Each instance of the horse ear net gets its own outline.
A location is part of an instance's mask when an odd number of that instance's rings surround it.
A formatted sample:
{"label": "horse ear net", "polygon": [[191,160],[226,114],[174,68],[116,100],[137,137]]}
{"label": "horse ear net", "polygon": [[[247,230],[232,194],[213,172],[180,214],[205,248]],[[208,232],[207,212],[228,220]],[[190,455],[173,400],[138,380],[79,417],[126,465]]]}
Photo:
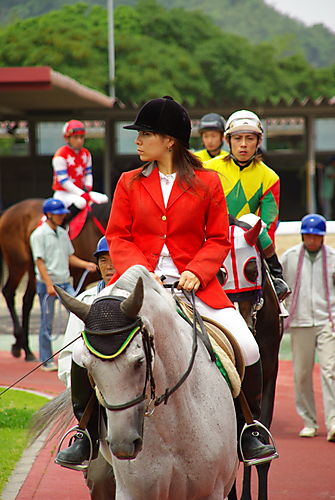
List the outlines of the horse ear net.
{"label": "horse ear net", "polygon": [[131,318],[136,319],[140,310],[142,306],[144,294],[143,283],[141,276],[138,280],[134,289],[130,296],[121,303],[120,307],[122,311],[126,315]]}

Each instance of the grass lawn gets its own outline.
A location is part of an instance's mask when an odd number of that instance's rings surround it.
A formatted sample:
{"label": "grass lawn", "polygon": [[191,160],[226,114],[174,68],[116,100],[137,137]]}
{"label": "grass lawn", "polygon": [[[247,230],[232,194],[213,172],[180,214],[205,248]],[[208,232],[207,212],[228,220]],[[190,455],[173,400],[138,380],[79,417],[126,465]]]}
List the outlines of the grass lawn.
{"label": "grass lawn", "polygon": [[0,470],[0,495],[4,487],[28,443],[27,428],[33,413],[47,402],[47,398],[26,392],[12,389],[6,392],[0,399],[0,461],[1,465]]}

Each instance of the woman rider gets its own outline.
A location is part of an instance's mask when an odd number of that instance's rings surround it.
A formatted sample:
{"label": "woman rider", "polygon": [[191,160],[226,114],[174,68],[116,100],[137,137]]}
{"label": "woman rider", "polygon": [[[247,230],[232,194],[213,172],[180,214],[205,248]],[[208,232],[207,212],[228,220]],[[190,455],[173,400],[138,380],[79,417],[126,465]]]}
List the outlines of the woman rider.
{"label": "woman rider", "polygon": [[[257,343],[242,317],[227,297],[216,277],[217,272],[230,249],[228,218],[224,193],[217,173],[204,169],[200,160],[188,150],[191,127],[189,115],[184,108],[169,96],[148,101],[140,110],[134,123],[124,128],[138,130],[138,135],[135,141],[140,159],[147,163],[139,169],[123,173],[116,187],[106,235],[112,261],[117,273],[111,279],[112,284],[132,265],[143,265],[151,272],[154,279],[161,283],[160,277],[164,275],[167,283],[178,281],[178,288],[196,294],[195,305],[200,313],[217,321],[230,330],[240,344],[246,365],[245,374],[242,386],[254,418],[259,418],[262,389],[261,362]],[[242,446],[244,458],[250,460],[268,461],[272,459],[275,452],[274,446],[262,442],[256,427],[251,427],[243,433]],[[76,443],[62,453],[63,466],[65,453],[70,462],[74,460],[72,451]],[[240,431],[245,422],[238,409],[238,426]],[[83,401],[83,409],[87,401]]]}

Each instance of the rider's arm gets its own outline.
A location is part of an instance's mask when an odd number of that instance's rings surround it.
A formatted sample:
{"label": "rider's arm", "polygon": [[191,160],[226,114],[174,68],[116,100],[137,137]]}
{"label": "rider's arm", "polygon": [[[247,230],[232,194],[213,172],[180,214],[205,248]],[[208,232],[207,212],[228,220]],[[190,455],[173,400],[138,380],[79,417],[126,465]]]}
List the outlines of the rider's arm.
{"label": "rider's arm", "polygon": [[137,264],[142,265],[150,271],[153,271],[150,266],[148,260],[138,246],[134,243],[132,231],[133,223],[133,218],[129,194],[129,172],[122,174],[118,182],[114,193],[112,206],[109,221],[106,230],[106,237],[110,251],[111,259],[116,270],[120,275],[124,272],[131,266]]}
{"label": "rider's arm", "polygon": [[[265,190],[260,200],[260,212],[259,214],[262,220],[266,225],[265,231],[274,243],[275,231],[277,227],[279,210],[280,186],[280,181],[277,175],[272,184]],[[262,248],[264,248],[262,242],[260,237]]]}
{"label": "rider's arm", "polygon": [[52,161],[53,170],[56,177],[58,181],[66,191],[72,194],[80,196],[85,192],[77,186],[72,182],[68,176],[68,173],[66,161],[63,157],[59,156],[55,156]]}
{"label": "rider's arm", "polygon": [[92,158],[90,153],[88,156],[87,166],[86,164],[84,175],[84,184],[85,188],[88,192],[92,191],[93,183],[92,161]]}

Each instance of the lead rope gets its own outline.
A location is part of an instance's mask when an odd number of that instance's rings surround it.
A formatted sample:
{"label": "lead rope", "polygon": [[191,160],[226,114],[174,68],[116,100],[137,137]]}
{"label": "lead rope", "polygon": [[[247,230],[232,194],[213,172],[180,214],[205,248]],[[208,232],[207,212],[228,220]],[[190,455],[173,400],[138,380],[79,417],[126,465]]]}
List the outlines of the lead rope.
{"label": "lead rope", "polygon": [[291,304],[289,310],[289,315],[284,321],[284,328],[286,331],[289,327],[295,314],[297,308],[297,304],[301,281],[301,274],[303,262],[305,251],[304,245],[302,244],[299,255],[298,259],[297,270],[295,277],[295,281],[293,287],[293,292]]}
{"label": "lead rope", "polygon": [[331,307],[330,294],[328,277],[327,272],[328,268],[327,261],[327,253],[326,249],[324,245],[322,245],[322,257],[323,273],[323,277],[324,285],[326,296],[327,306],[329,321],[331,325],[332,332],[335,332],[335,328]]}

